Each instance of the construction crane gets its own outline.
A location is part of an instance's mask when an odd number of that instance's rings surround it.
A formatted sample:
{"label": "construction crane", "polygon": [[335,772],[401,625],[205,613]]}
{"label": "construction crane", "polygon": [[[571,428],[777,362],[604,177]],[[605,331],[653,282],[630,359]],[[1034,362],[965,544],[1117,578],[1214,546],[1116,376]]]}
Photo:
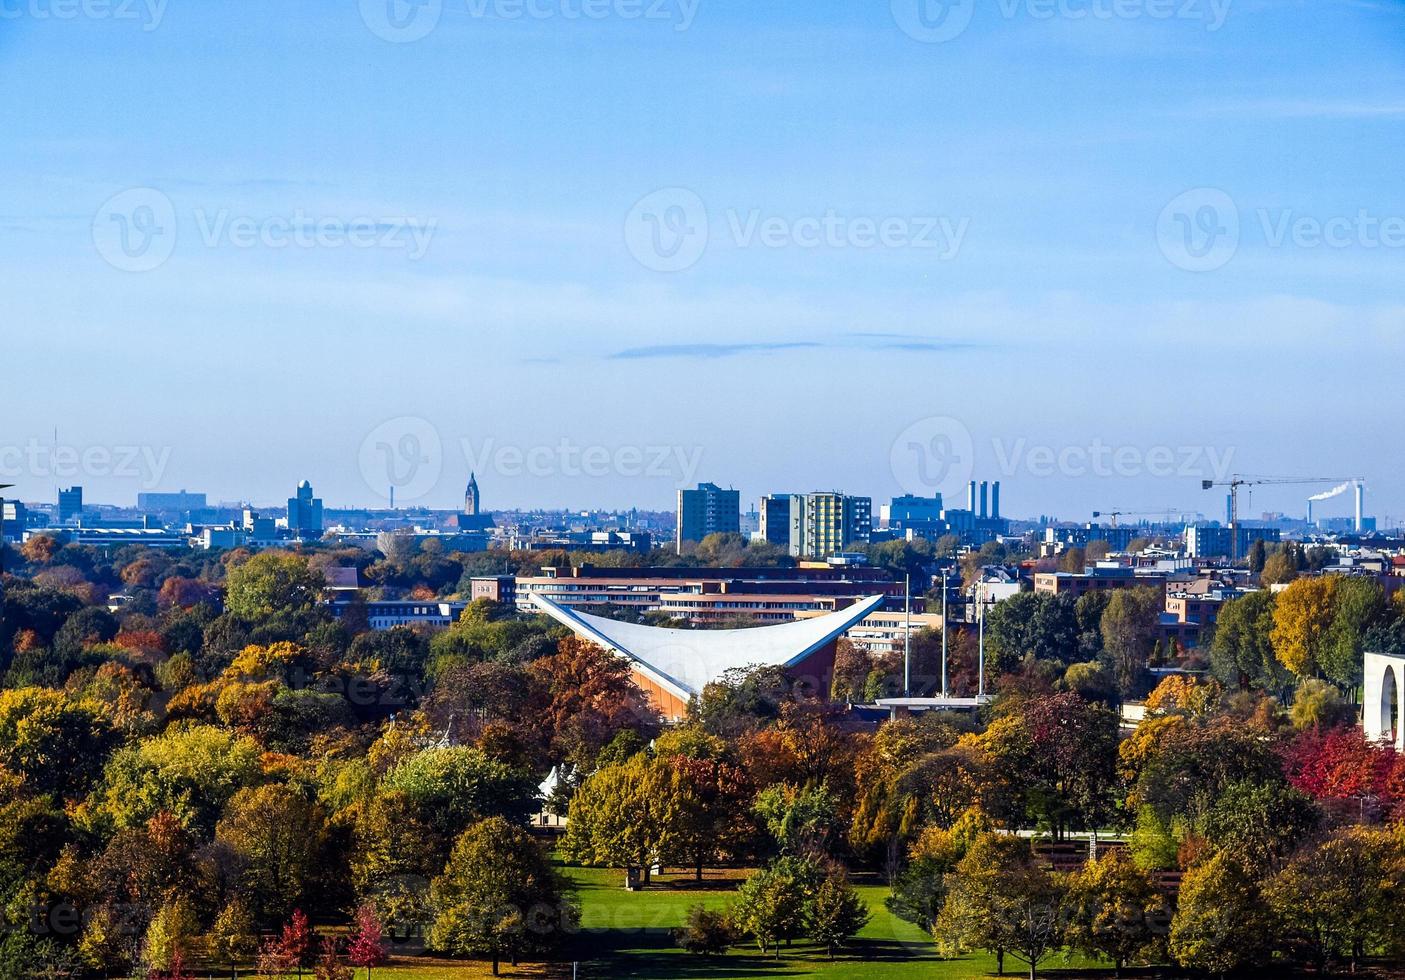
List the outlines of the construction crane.
{"label": "construction crane", "polygon": [[1340,478],[1326,477],[1304,478],[1260,477],[1235,474],[1228,481],[1202,480],[1202,489],[1207,490],[1219,486],[1227,486],[1230,490],[1230,545],[1232,562],[1238,562],[1238,495],[1240,487],[1250,487],[1264,485],[1304,485],[1341,482]]}

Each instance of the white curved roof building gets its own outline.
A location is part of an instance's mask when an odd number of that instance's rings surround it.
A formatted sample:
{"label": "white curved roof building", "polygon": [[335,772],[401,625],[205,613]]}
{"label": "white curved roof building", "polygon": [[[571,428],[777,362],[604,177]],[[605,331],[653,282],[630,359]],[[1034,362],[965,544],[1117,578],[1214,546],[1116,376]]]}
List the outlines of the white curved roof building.
{"label": "white curved roof building", "polygon": [[828,692],[835,649],[838,637],[884,603],[885,596],[877,595],[857,601],[845,609],[814,618],[746,629],[696,630],[655,627],[626,623],[576,611],[533,593],[534,606],[583,637],[632,661],[636,681],[653,699],[665,718],[676,719],[683,717],[689,699],[730,669],[757,666],[778,666]]}

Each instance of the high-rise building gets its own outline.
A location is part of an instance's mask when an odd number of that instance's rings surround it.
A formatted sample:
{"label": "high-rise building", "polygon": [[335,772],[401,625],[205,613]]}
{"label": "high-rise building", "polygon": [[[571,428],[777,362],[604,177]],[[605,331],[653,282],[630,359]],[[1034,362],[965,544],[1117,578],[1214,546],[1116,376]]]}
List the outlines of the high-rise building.
{"label": "high-rise building", "polygon": [[295,537],[303,538],[321,535],[323,528],[323,504],[321,498],[315,498],[309,481],[303,480],[298,486],[295,497],[288,499],[287,509],[288,513],[287,521],[288,527]]}
{"label": "high-rise building", "polygon": [[69,524],[83,515],[83,489],[80,485],[65,489],[60,489],[58,493],[58,519],[61,524]]}
{"label": "high-rise building", "polygon": [[771,494],[762,497],[759,503],[759,538],[767,543],[787,548],[790,540],[790,507],[792,494]]}
{"label": "high-rise building", "polygon": [[711,483],[700,483],[695,490],[678,490],[677,511],[676,550],[681,553],[685,542],[698,542],[708,535],[715,533],[738,533],[740,526],[740,492],[733,489],[723,489]]}
{"label": "high-rise building", "polygon": [[872,513],[871,498],[850,496],[835,491],[790,496],[790,531],[788,544],[790,553],[796,557],[822,559],[841,552],[856,544],[868,544],[872,534]]}

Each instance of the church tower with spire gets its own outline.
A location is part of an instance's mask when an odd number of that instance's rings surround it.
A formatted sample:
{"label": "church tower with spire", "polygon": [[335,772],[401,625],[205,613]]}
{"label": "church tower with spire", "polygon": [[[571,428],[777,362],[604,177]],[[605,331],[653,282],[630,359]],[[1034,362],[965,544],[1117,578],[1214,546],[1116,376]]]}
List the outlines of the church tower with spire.
{"label": "church tower with spire", "polygon": [[464,514],[477,517],[480,513],[480,496],[475,474],[471,473],[466,490],[464,502]]}

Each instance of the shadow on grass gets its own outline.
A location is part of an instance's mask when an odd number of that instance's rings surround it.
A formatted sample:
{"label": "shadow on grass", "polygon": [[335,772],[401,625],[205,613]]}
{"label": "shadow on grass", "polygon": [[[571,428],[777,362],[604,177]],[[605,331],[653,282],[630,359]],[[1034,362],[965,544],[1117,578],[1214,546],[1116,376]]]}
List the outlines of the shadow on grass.
{"label": "shadow on grass", "polygon": [[[577,936],[570,956],[582,961],[583,975],[659,980],[706,978],[710,980],[752,980],[756,978],[812,976],[816,967],[829,962],[825,951],[808,943],[781,948],[780,957],[742,946],[725,956],[701,956],[688,954],[677,947],[670,930],[648,929],[627,931],[605,931]],[[910,963],[915,966],[931,959],[929,946],[886,940],[857,940],[837,955],[836,963]]]}

